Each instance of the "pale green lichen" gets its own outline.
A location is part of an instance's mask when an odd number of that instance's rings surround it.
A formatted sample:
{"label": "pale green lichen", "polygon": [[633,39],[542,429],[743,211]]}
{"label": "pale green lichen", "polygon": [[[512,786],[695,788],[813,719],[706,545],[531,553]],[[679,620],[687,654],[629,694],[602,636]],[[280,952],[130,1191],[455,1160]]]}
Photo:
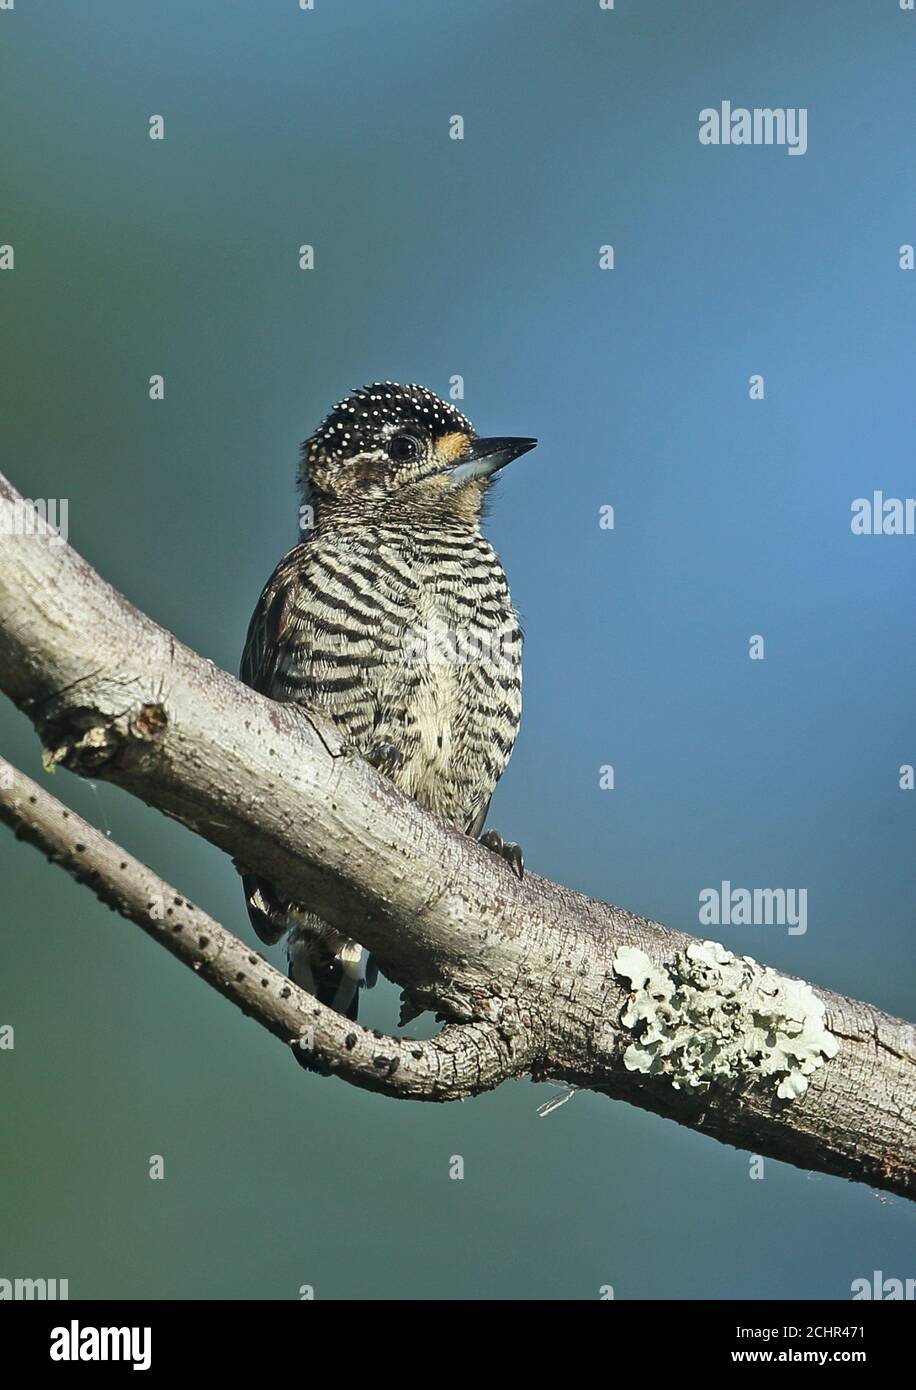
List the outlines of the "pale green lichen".
{"label": "pale green lichen", "polygon": [[635,1035],[623,1058],[627,1070],[668,1075],[675,1089],[706,1090],[714,1082],[732,1084],[764,1077],[779,1078],[775,1094],[788,1101],[805,1094],[809,1076],[839,1051],[839,1042],[824,1026],[824,1005],[808,984],[785,977],[747,957],[737,957],[716,942],[694,942],[677,955],[673,967],[656,967],[644,952],[634,947],[619,947],[613,961],[615,973],[631,984],[631,995],[620,1022]]}

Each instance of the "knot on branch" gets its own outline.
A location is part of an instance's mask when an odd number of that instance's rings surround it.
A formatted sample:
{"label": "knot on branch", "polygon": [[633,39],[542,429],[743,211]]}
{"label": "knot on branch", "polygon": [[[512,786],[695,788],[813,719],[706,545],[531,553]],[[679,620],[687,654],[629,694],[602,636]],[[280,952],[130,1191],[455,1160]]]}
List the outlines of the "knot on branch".
{"label": "knot on branch", "polygon": [[123,767],[129,759],[160,740],[168,725],[168,714],[161,703],[144,702],[137,711],[114,720],[104,717],[95,709],[79,708],[70,710],[61,718],[50,718],[42,729],[44,741],[43,766],[50,772],[59,764],[81,775],[94,775],[118,761]]}

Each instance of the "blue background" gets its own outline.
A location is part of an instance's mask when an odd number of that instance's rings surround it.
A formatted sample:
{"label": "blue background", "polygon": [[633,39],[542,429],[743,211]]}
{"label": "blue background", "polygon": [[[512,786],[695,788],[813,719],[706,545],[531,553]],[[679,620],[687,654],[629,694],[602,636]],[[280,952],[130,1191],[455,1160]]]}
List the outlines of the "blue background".
{"label": "blue background", "polygon": [[[849,503],[863,495],[913,496],[915,274],[898,269],[898,246],[916,240],[916,16],[885,0],[738,5],[535,0],[320,0],[306,13],[293,2],[18,3],[0,16],[0,242],[15,245],[15,271],[1,275],[3,468],[25,495],[70,498],[70,540],[116,586],[196,649],[234,671],[254,600],[277,558],[295,541],[297,445],[342,393],[374,378],[421,382],[446,395],[452,374],[465,377],[464,409],[484,434],[537,434],[541,446],[502,476],[489,523],[527,632],[523,732],[490,817],[541,874],[695,933],[700,889],[720,884],[808,888],[808,930],[722,927],[728,947],[912,1017],[916,794],[898,789],[899,765],[916,762],[915,537],[853,537]],[[749,1179],[749,1155],[587,1092],[540,1119],[556,1089],[519,1082],[459,1107],[398,1104],[299,1071],[282,1048],[6,832],[0,838],[0,1022],[15,1024],[16,1050],[0,1053],[0,1276],[69,1277],[71,1296],[295,1298],[306,1283],[321,1297],[593,1298],[609,1283],[618,1297],[848,1298],[853,1278],[914,1275],[914,1215],[903,1201],[767,1160],[763,1181]],[[56,774],[52,789],[243,936],[249,932],[232,866],[218,852],[110,787]],[[697,113],[726,99],[739,106],[808,107],[808,150],[701,147]],[[1,707],[2,749],[34,776],[41,752],[27,720]],[[397,993],[386,984],[371,997],[365,1020],[391,1028]],[[316,269],[298,270],[300,244],[315,245]],[[750,374],[765,375],[765,401],[748,399]],[[166,400],[148,400],[149,376],[162,372]],[[165,1181],[149,1180],[149,1155],[164,1155]],[[150,115],[165,116],[165,140],[148,140]],[[748,659],[751,635],[765,636],[765,661]],[[464,1156],[465,1181],[449,1180],[450,1155]],[[598,269],[603,243],[614,244],[616,269]],[[601,765],[614,765],[616,790],[600,790]],[[448,139],[454,113],[465,117],[465,140]],[[602,505],[615,507],[615,530],[599,528]]]}

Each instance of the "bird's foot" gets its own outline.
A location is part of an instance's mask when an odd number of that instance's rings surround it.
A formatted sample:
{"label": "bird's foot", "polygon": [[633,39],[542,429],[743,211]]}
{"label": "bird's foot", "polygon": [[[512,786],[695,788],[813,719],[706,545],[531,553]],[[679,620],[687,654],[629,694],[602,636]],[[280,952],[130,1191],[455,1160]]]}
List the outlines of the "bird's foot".
{"label": "bird's foot", "polygon": [[521,881],[524,871],[524,858],[523,853],[519,845],[513,842],[505,842],[497,830],[489,830],[479,837],[479,843],[483,846],[504,859],[515,874]]}
{"label": "bird's foot", "polygon": [[372,747],[366,756],[366,760],[382,774],[391,778],[400,766],[403,760],[400,748],[395,744],[388,742],[380,742]]}

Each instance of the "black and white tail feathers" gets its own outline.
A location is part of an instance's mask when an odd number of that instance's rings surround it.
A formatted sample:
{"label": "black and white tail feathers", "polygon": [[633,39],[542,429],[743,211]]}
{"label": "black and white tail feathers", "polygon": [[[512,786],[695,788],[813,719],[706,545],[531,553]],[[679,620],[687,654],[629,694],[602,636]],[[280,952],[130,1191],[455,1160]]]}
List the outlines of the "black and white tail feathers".
{"label": "black and white tail feathers", "polygon": [[316,996],[320,1002],[356,1021],[358,1015],[359,989],[373,987],[377,981],[378,970],[368,951],[297,905],[280,901],[271,884],[257,875],[243,874],[243,885],[250,921],[260,940],[269,945],[276,944],[286,932],[289,977],[298,985]]}

